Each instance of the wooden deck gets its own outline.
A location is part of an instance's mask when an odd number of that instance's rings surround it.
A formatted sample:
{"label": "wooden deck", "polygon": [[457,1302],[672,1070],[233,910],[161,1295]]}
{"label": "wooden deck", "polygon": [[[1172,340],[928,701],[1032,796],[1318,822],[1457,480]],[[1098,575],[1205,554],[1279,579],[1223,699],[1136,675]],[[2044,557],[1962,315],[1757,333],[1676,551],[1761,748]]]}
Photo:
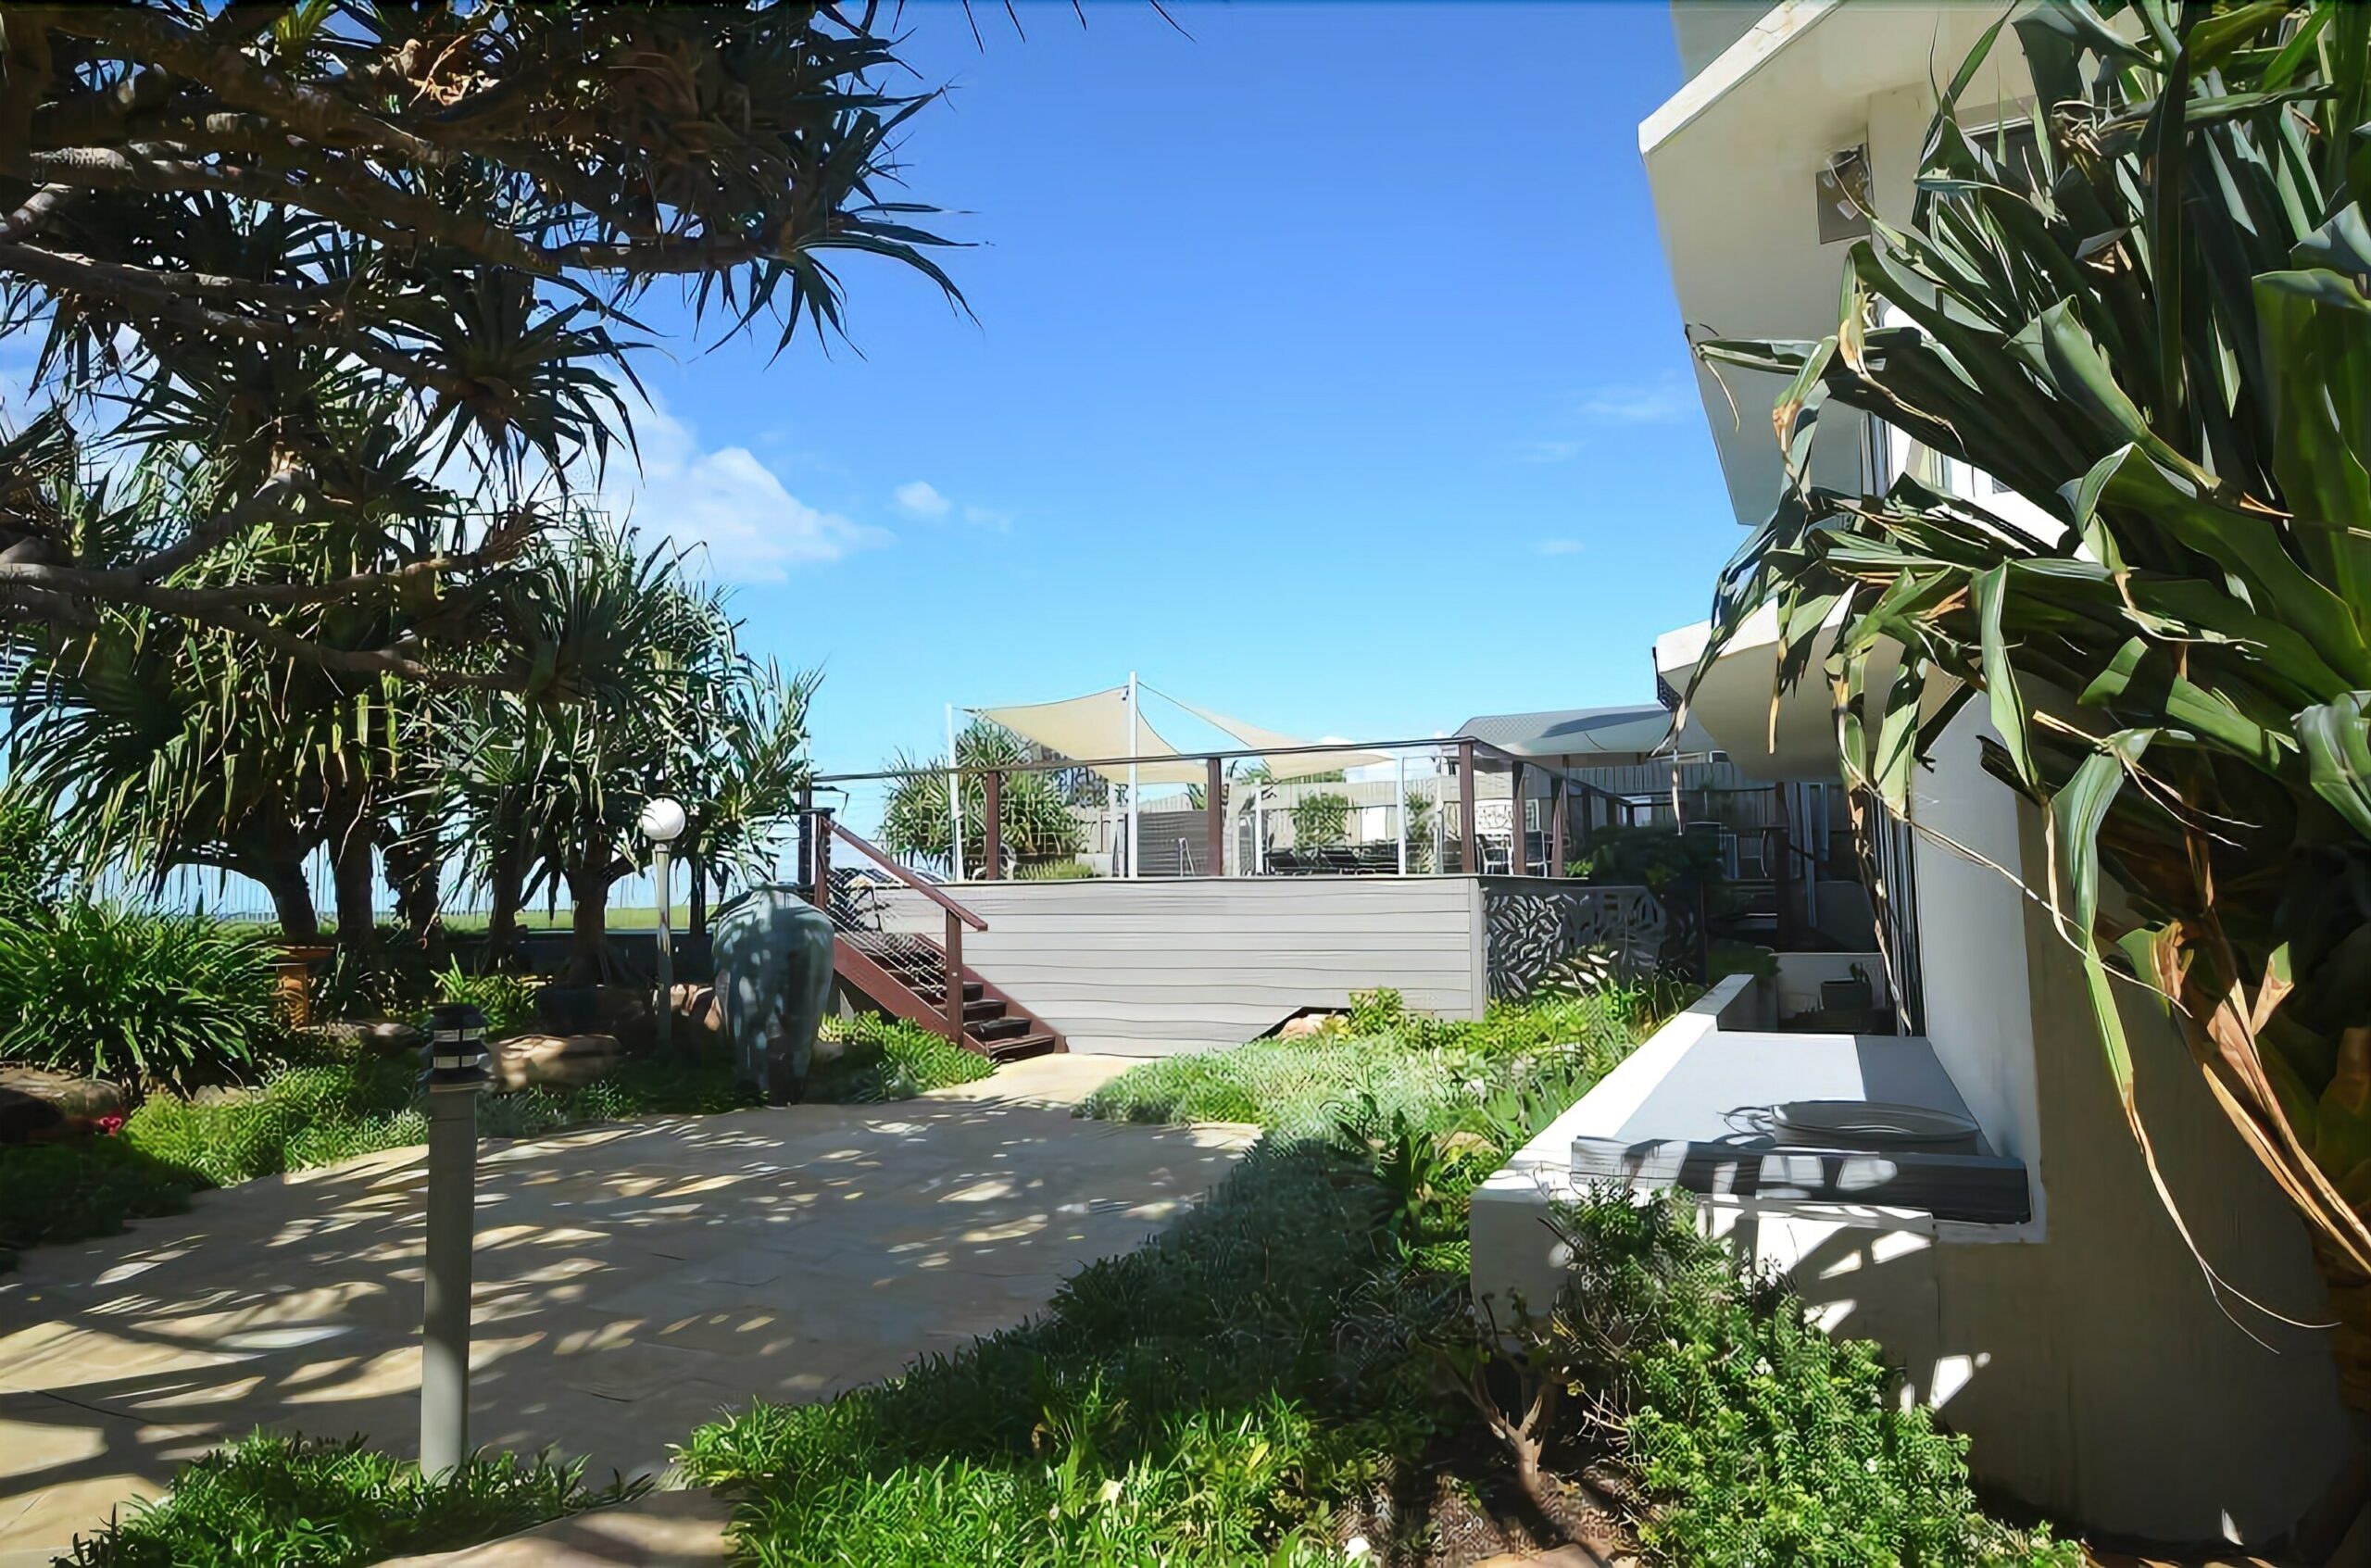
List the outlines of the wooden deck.
{"label": "wooden deck", "polygon": [[[1639,889],[1595,887],[1559,879],[1455,875],[1171,879],[972,883],[951,889],[987,926],[965,936],[964,961],[1084,1051],[1155,1056],[1235,1044],[1269,1032],[1302,1010],[1347,1008],[1352,993],[1388,985],[1400,991],[1411,1008],[1447,1017],[1479,1017],[1491,995],[1519,994],[1545,964],[1586,940],[1639,944],[1661,935],[1661,913]],[[919,894],[893,889],[880,898],[884,928],[927,935],[939,929],[941,911]]]}

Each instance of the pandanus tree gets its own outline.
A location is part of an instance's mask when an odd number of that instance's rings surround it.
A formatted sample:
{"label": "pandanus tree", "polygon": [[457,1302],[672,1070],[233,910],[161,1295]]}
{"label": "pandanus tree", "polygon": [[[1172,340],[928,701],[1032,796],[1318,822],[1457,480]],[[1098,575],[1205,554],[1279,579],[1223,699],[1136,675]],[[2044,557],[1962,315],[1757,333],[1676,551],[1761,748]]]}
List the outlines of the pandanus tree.
{"label": "pandanus tree", "polygon": [[605,920],[611,887],[644,863],[636,822],[645,802],[662,793],[683,800],[691,822],[684,848],[725,872],[760,875],[805,784],[805,712],[815,677],[787,676],[746,656],[721,592],[693,576],[678,548],[639,546],[632,530],[589,520],[536,545],[509,587],[509,613],[577,674],[565,696],[475,689],[443,696],[432,711],[437,763],[416,818],[467,847],[467,872],[487,887],[492,916],[488,944],[498,957],[516,946],[518,914],[540,894],[554,902],[565,891],[573,908],[571,977],[587,983],[615,972]]}
{"label": "pandanus tree", "polygon": [[[987,771],[999,771],[997,820],[1002,853],[1036,859],[1076,853],[1081,838],[1079,823],[1062,786],[1061,771],[1035,766],[1051,760],[1048,753],[1003,726],[987,720],[972,720],[956,736],[957,795],[963,814],[963,859],[970,875],[998,876],[1004,868],[986,868]],[[893,852],[942,866],[951,865],[954,836],[946,758],[937,756],[922,761],[902,752],[889,759],[888,770],[897,775],[885,803],[880,830],[883,845]]]}
{"label": "pandanus tree", "polygon": [[[397,6],[148,4],[111,6],[12,5],[0,11],[0,327],[41,333],[37,375],[85,440],[202,448],[227,483],[126,556],[99,558],[56,526],[42,473],[0,452],[0,625],[92,628],[102,610],[133,608],[220,629],[340,672],[518,685],[554,674],[532,647],[495,665],[438,657],[453,639],[483,641],[489,629],[469,617],[423,615],[374,646],[323,641],[262,612],[290,603],[433,598],[516,556],[540,520],[521,484],[600,461],[623,430],[634,332],[622,311],[659,282],[679,283],[696,319],[836,328],[843,307],[834,252],[883,255],[954,288],[926,255],[914,204],[882,199],[897,128],[929,98],[884,88],[898,62],[870,18],[815,4],[575,7],[481,0]],[[372,508],[347,484],[346,452],[304,411],[322,364],[404,409],[398,425],[430,443],[435,466],[479,475],[477,502],[497,520],[451,552],[420,559],[380,548],[307,552],[319,569],[301,582],[189,581],[184,571],[264,530],[298,535],[342,529],[371,546]]]}
{"label": "pandanus tree", "polygon": [[[1818,342],[1706,341],[1705,360],[1790,377],[1775,413],[1789,481],[1775,511],[1727,569],[1715,598],[1713,654],[1750,614],[1775,606],[1783,684],[1819,679],[1832,691],[1847,783],[1901,809],[1915,766],[1947,722],[1972,701],[1989,717],[1987,769],[2041,809],[2052,859],[2042,897],[2082,958],[2108,1069],[2153,1174],[2120,998],[2154,991],[2168,1004],[2230,1123],[2306,1219],[2341,1318],[2339,1358],[2352,1401],[2371,1409],[2371,7],[2318,0],[2213,6],[2146,0],[2113,22],[2082,3],[2045,4],[2013,21],[2037,92],[2029,138],[1965,128],[1957,104],[2002,31],[1998,22],[1948,87],[1922,154],[1914,213],[1902,228],[1876,220],[1846,262],[1838,330]],[[1807,455],[1824,411],[1862,412],[2002,488],[1930,483],[1913,468],[1881,495],[1846,494],[1813,483]]]}

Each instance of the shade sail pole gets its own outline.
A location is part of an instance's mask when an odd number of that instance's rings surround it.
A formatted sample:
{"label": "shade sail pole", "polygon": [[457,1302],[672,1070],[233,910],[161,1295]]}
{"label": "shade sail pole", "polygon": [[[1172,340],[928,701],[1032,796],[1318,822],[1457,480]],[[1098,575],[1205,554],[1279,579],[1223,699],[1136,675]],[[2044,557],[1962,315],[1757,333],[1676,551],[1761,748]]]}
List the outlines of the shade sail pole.
{"label": "shade sail pole", "polygon": [[950,816],[951,876],[953,881],[960,883],[965,880],[962,839],[964,827],[960,798],[960,778],[958,766],[954,709],[951,703],[946,707],[946,723],[947,741],[947,787]]}
{"label": "shade sail pole", "polygon": [[1127,754],[1129,758],[1127,838],[1127,876],[1133,880],[1138,875],[1140,846],[1139,770],[1137,759],[1140,748],[1141,734],[1138,677],[1135,671],[1130,671],[1128,682],[1128,707],[1130,732]]}
{"label": "shade sail pole", "polygon": [[1407,804],[1409,797],[1405,752],[1396,755],[1396,785],[1398,796],[1395,805],[1395,817],[1398,826],[1398,873],[1403,877],[1408,873],[1409,840]]}

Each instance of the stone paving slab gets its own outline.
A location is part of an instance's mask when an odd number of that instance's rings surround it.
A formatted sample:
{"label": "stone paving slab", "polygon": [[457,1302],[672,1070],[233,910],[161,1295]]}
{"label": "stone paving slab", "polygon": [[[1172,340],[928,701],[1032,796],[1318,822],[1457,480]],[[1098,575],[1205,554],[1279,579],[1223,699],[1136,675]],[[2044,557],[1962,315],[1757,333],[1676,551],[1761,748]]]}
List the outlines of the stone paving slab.
{"label": "stone paving slab", "polygon": [[[657,1472],[695,1425],[753,1399],[822,1399],[1028,1317],[1082,1262],[1131,1248],[1219,1181],[1256,1135],[1248,1127],[1126,1127],[1073,1119],[1067,1107],[1131,1063],[1060,1054],[1009,1066],[984,1082],[888,1105],[801,1107],[618,1124],[482,1152],[475,1266],[471,1440],[489,1447],[584,1457],[593,1476]],[[0,1285],[0,1568],[42,1562],[129,1499],[155,1494],[180,1461],[261,1425],[340,1437],[360,1432],[395,1453],[416,1452],[422,1152],[415,1148],[200,1197],[189,1215],[142,1222],[131,1235],[34,1250]]]}

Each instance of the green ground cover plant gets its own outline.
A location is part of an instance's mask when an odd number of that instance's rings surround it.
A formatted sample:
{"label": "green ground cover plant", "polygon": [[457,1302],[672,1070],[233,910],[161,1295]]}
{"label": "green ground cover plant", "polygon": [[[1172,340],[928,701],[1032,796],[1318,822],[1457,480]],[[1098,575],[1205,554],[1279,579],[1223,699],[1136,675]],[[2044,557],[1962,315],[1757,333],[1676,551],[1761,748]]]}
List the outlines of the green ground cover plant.
{"label": "green ground cover plant", "polygon": [[1818,1564],[1847,1568],[2076,1567],[2082,1558],[2075,1543],[2013,1530],[1982,1513],[1969,1487],[1964,1440],[1938,1430],[1927,1409],[1898,1399],[1899,1379],[1870,1341],[1833,1339],[1810,1321],[1802,1302],[1776,1280],[1739,1270],[1728,1248],[1699,1233],[1690,1201],[1677,1193],[1642,1199],[1610,1190],[1558,1217],[1574,1261],[1550,1345],[1572,1386],[1617,1433],[1617,1452],[1647,1497],[1637,1533],[1654,1561],[1675,1564]]}
{"label": "green ground cover plant", "polygon": [[642,1486],[626,1483],[592,1490],[583,1484],[580,1466],[506,1455],[479,1457],[449,1476],[427,1480],[414,1464],[369,1450],[359,1438],[328,1441],[261,1433],[194,1461],[180,1473],[166,1499],[138,1505],[56,1561],[64,1568],[356,1568],[395,1556],[462,1548],[634,1495]]}
{"label": "green ground cover plant", "polygon": [[985,1078],[995,1071],[993,1062],[908,1021],[866,1013],[848,1018],[826,1018],[821,1030],[824,1041],[838,1045],[837,1052],[817,1062],[811,1072],[806,1097],[810,1100],[864,1103],[908,1098],[935,1088],[947,1087]]}
{"label": "green ground cover plant", "polygon": [[1550,1065],[1577,1061],[1595,1078],[1628,1053],[1649,1021],[1668,1011],[1674,997],[1644,987],[1612,986],[1587,994],[1491,1004],[1482,1021],[1443,1021],[1411,1012],[1397,991],[1363,992],[1339,1024],[1299,1038],[1264,1038],[1224,1051],[1173,1057],[1148,1062],[1115,1079],[1085,1100],[1080,1114],[1112,1121],[1148,1123],[1211,1121],[1250,1123],[1282,1135],[1305,1137],[1324,1132],[1363,1097],[1422,1119],[1484,1098]]}

